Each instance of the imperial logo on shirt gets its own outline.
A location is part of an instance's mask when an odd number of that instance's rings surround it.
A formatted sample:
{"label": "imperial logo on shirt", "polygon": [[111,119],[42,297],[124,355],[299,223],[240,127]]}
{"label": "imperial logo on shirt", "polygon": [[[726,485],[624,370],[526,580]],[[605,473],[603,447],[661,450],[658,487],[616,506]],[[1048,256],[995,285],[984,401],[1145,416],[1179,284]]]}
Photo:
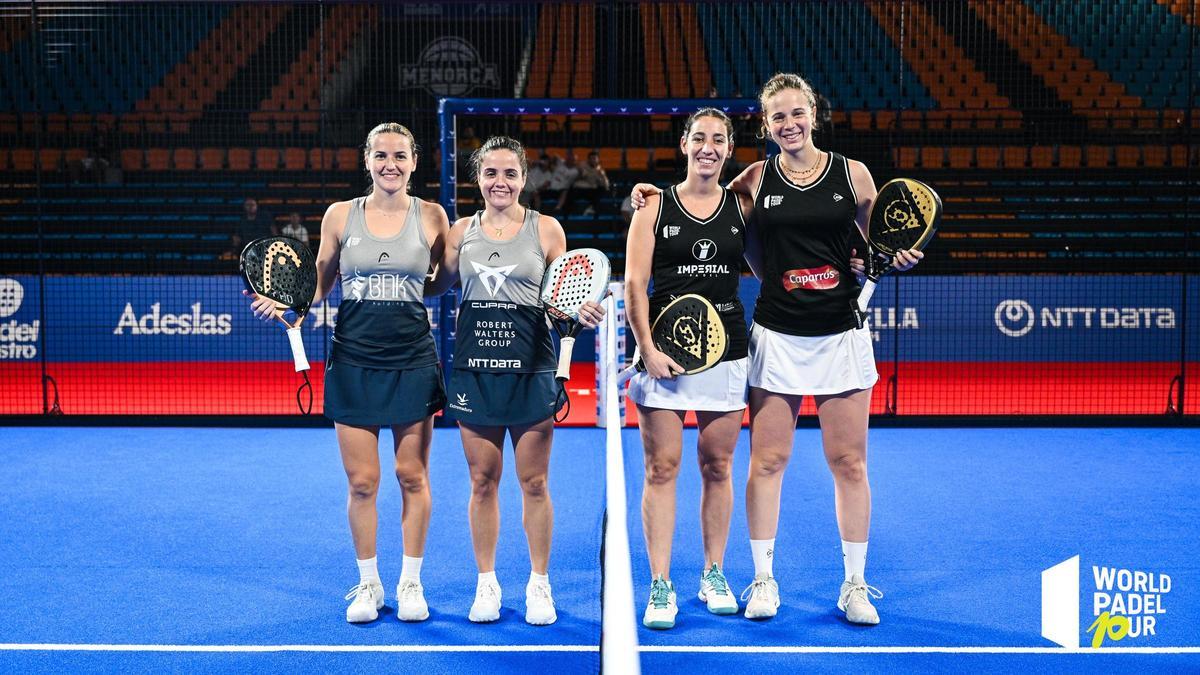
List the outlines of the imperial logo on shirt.
{"label": "imperial logo on shirt", "polygon": [[798,289],[811,290],[825,290],[832,289],[838,286],[840,279],[840,274],[836,269],[829,265],[816,268],[797,269],[786,271],[782,276],[783,285],[786,290],[790,291]]}

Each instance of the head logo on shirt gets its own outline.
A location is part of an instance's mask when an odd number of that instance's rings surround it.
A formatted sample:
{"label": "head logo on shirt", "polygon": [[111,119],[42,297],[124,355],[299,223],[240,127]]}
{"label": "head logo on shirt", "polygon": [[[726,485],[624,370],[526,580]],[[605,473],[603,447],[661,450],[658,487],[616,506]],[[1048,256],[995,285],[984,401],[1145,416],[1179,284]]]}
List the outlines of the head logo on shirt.
{"label": "head logo on shirt", "polygon": [[481,264],[475,261],[470,261],[474,270],[488,291],[490,296],[494,297],[512,272],[518,265],[514,264],[512,265],[493,267]]}

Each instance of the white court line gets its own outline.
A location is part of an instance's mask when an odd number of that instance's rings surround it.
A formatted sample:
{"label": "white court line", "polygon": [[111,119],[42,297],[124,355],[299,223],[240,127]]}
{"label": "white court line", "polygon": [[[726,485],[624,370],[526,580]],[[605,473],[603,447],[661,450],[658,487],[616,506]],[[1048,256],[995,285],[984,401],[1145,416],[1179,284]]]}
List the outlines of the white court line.
{"label": "white court line", "polygon": [[6,644],[0,643],[0,651],[74,651],[97,652],[205,652],[213,653],[232,652],[466,652],[599,652],[599,645],[183,645],[161,644],[58,644],[52,643]]}
{"label": "white court line", "polygon": [[[276,652],[440,652],[453,653],[490,652],[599,652],[598,645],[196,645],[140,644],[0,643],[0,651],[76,651],[99,652],[193,652],[197,653]],[[1070,649],[1053,647],[997,647],[979,646],[957,647],[895,646],[860,647],[811,646],[640,646],[638,651],[667,653],[876,654],[1036,654],[1059,655],[1100,654],[1200,654],[1200,647],[1111,647]]]}
{"label": "white court line", "polygon": [[954,647],[892,646],[864,647],[809,646],[640,646],[640,652],[698,653],[725,653],[826,654],[902,654],[906,653],[921,654],[934,653],[957,654],[1041,654],[1064,655],[1091,654],[1200,654],[1200,647],[1109,647],[1072,649],[1057,647],[990,647],[984,646]]}

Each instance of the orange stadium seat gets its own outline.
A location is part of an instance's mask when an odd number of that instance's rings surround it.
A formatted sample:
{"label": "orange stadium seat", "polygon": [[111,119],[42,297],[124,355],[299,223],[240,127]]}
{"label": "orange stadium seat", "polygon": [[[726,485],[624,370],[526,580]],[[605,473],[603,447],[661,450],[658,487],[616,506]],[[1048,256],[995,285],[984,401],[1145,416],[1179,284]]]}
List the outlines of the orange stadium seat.
{"label": "orange stadium seat", "polygon": [[643,148],[626,148],[625,155],[625,162],[627,170],[644,171],[649,169],[650,161],[650,153],[649,149]]}
{"label": "orange stadium seat", "polygon": [[953,169],[960,169],[971,168],[973,165],[973,160],[974,148],[968,147],[955,146],[949,148],[949,167]]}
{"label": "orange stadium seat", "polygon": [[735,146],[734,154],[734,158],[737,163],[746,165],[751,164],[763,158],[759,147],[739,147]]}
{"label": "orange stadium seat", "polygon": [[1188,164],[1188,153],[1189,147],[1186,145],[1172,145],[1170,149],[1170,162],[1172,167],[1186,167]]}
{"label": "orange stadium seat", "polygon": [[8,148],[0,147],[0,171],[7,171],[11,168],[9,162],[10,154]]}
{"label": "orange stadium seat", "polygon": [[325,148],[312,148],[309,152],[309,165],[315,170],[332,170],[334,166],[335,153],[333,149]]}
{"label": "orange stadium seat", "polygon": [[1072,145],[1059,146],[1059,158],[1058,165],[1062,168],[1079,168],[1082,164],[1082,151],[1080,147]]}
{"label": "orange stadium seat", "polygon": [[1019,168],[1025,168],[1027,165],[1027,148],[1024,146],[1008,146],[1003,149],[1002,155],[1004,168],[1008,169]]}
{"label": "orange stadium seat", "polygon": [[[266,170],[270,171],[278,169],[279,165],[279,151],[274,148],[264,148],[260,147],[255,150],[255,167],[259,170]],[[231,157],[231,166],[233,161]]]}
{"label": "orange stadium seat", "polygon": [[1100,168],[1109,166],[1111,153],[1111,148],[1107,146],[1102,146],[1088,145],[1085,152],[1086,166],[1090,168]]}
{"label": "orange stadium seat", "polygon": [[200,152],[200,169],[206,171],[218,171],[224,169],[224,153],[222,149],[218,148],[203,148]]}
{"label": "orange stadium seat", "polygon": [[888,130],[893,128],[897,120],[897,115],[895,111],[889,110],[879,110],[874,113],[874,119],[875,129],[880,130]]}
{"label": "orange stadium seat", "polygon": [[336,168],[340,171],[354,171],[363,169],[363,161],[362,156],[358,149],[354,148],[338,148],[335,154],[335,162]]}
{"label": "orange stadium seat", "polygon": [[63,168],[62,166],[63,150],[56,148],[43,148],[39,155],[41,167],[43,171],[57,171]]}
{"label": "orange stadium seat", "polygon": [[1030,147],[1030,161],[1032,168],[1039,169],[1047,169],[1054,167],[1054,148],[1049,146],[1039,146]]}
{"label": "orange stadium seat", "polygon": [[23,172],[30,172],[35,170],[35,154],[32,149],[22,148],[15,148],[11,150],[12,167],[14,171]]}
{"label": "orange stadium seat", "polygon": [[894,150],[894,155],[893,160],[897,168],[915,168],[917,165],[917,149],[912,147],[899,147]]}
{"label": "orange stadium seat", "polygon": [[143,150],[140,148],[126,148],[121,150],[119,155],[121,168],[125,171],[140,171],[143,167]]}
{"label": "orange stadium seat", "polygon": [[1167,148],[1164,146],[1146,146],[1142,148],[1144,166],[1152,168],[1160,168],[1166,166],[1167,162]]}
{"label": "orange stadium seat", "polygon": [[182,170],[191,171],[196,169],[197,163],[197,155],[195,150],[191,148],[176,148],[173,154],[173,168],[177,170]]}
{"label": "orange stadium seat", "polygon": [[1118,145],[1115,150],[1116,160],[1116,165],[1121,168],[1132,168],[1137,167],[1140,163],[1140,149],[1138,146],[1124,145]]}
{"label": "orange stadium seat", "polygon": [[307,167],[307,154],[303,148],[289,147],[284,150],[283,155],[283,165],[285,170],[305,170]]}
{"label": "orange stadium seat", "polygon": [[1000,153],[999,148],[988,146],[985,146],[976,148],[976,164],[979,168],[994,169],[999,167]]}
{"label": "orange stadium seat", "polygon": [[598,149],[599,157],[601,165],[607,170],[617,169],[622,167],[622,156],[623,152],[621,148],[604,147]]}
{"label": "orange stadium seat", "polygon": [[250,150],[246,148],[230,148],[228,152],[228,165],[230,170],[235,171],[247,171],[251,169],[251,162],[252,154]]}
{"label": "orange stadium seat", "polygon": [[945,161],[945,148],[941,146],[926,146],[921,148],[920,159],[921,168],[932,169],[938,169],[943,168]]}

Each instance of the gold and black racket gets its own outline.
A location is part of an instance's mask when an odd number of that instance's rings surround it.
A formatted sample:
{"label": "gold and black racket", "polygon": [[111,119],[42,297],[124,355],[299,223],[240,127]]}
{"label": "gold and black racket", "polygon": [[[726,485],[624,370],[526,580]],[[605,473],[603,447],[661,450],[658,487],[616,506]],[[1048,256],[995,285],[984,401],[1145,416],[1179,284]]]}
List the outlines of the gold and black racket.
{"label": "gold and black racket", "polygon": [[[717,365],[724,357],[728,348],[728,342],[723,323],[715,307],[704,297],[694,294],[686,294],[676,298],[660,312],[651,329],[651,338],[656,348],[667,355],[683,368],[685,375],[700,373]],[[635,356],[635,363],[621,371],[617,384],[622,385],[637,372],[646,370],[644,364]]]}
{"label": "gold and black racket", "polygon": [[868,254],[866,258],[867,279],[856,301],[852,303],[860,328],[865,320],[867,307],[880,278],[894,270],[892,262],[898,251],[912,249],[922,250],[934,236],[942,214],[942,202],[936,192],[927,185],[914,179],[897,178],[888,182],[879,190],[872,206],[867,229]]}
{"label": "gold and black racket", "polygon": [[[286,328],[297,372],[306,371],[309,367],[302,341],[300,327],[307,314],[316,292],[317,278],[315,259],[310,249],[298,240],[286,237],[268,237],[255,240],[247,244],[240,257],[240,270],[250,290],[275,302],[274,317]],[[293,311],[296,317],[294,322],[290,322],[283,316],[287,310]]]}

